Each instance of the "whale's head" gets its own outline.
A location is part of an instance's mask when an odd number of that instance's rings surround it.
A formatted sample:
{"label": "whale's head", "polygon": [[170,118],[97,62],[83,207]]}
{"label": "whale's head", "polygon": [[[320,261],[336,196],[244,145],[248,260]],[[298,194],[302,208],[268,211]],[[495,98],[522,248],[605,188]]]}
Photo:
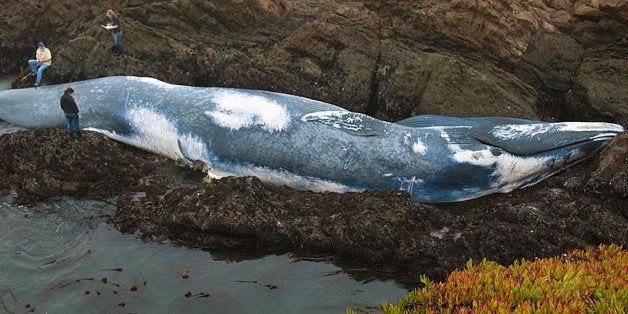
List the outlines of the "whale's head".
{"label": "whale's head", "polygon": [[561,123],[543,123],[521,124],[511,124],[494,126],[489,132],[477,135],[478,140],[490,143],[496,143],[506,150],[518,155],[530,155],[557,150],[577,148],[600,148],[609,142],[619,134],[626,130],[620,125],[600,122],[563,122]]}
{"label": "whale's head", "polygon": [[479,151],[461,149],[453,157],[463,164],[477,166],[481,166],[485,173],[479,178],[487,178],[480,189],[482,194],[488,194],[496,192],[507,192],[533,185],[552,175],[593,156],[601,149],[608,144],[619,134],[626,130],[618,124],[595,122],[578,122],[546,123],[538,122],[536,123],[506,124],[494,125],[487,127],[478,126],[470,129],[469,133],[470,139],[485,147]]}
{"label": "whale's head", "polygon": [[[550,176],[594,155],[602,148],[608,144],[619,134],[626,130],[621,125],[601,122],[570,122],[552,123],[521,119],[494,117],[466,118],[455,118],[436,116],[418,116],[397,123],[420,130],[425,128],[441,130],[447,147],[439,154],[447,165],[436,174],[421,178],[420,184],[409,184],[405,182],[404,186],[412,186],[412,198],[428,202],[446,202],[466,200],[497,192],[505,193],[535,184]],[[434,148],[425,144],[423,154]]]}

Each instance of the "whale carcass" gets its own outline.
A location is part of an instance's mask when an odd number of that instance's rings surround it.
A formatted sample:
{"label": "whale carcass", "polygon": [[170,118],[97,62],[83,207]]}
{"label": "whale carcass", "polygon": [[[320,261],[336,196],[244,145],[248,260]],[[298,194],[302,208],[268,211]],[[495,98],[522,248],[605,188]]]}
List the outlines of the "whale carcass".
{"label": "whale carcass", "polygon": [[0,119],[27,128],[64,127],[65,119],[58,103],[65,88],[72,87],[82,115],[81,126],[119,141],[171,158],[205,163],[209,176],[256,176],[265,181],[307,190],[345,192],[371,189],[384,190],[396,189],[407,191],[416,202],[452,202],[466,200],[497,192],[507,192],[532,185],[592,155],[625,129],[621,125],[598,122],[573,122],[551,123],[523,119],[496,117],[458,118],[439,116],[417,116],[394,123],[383,121],[330,104],[302,97],[258,90],[173,85],[152,78],[125,76],[115,76],[35,88],[15,89],[0,92]]}

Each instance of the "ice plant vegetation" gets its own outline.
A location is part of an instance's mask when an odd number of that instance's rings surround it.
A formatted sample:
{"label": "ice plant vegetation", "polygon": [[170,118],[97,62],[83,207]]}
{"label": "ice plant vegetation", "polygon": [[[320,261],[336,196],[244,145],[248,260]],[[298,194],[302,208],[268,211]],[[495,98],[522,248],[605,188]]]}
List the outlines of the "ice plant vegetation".
{"label": "ice plant vegetation", "polygon": [[628,252],[620,246],[612,244],[572,251],[561,256],[531,261],[521,260],[507,267],[485,260],[476,265],[469,259],[465,269],[452,272],[444,282],[433,282],[425,277],[420,278],[425,287],[413,291],[395,305],[382,301],[382,308],[385,313],[524,313],[538,312],[545,313],[624,313],[628,307]]}

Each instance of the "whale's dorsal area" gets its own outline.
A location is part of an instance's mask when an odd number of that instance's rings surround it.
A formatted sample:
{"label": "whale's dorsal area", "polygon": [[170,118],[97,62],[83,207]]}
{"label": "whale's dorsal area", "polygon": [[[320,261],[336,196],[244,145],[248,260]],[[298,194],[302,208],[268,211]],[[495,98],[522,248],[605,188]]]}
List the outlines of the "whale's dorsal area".
{"label": "whale's dorsal area", "polygon": [[113,139],[159,154],[186,162],[216,178],[227,176],[256,176],[265,181],[309,190],[338,192],[394,189],[406,191],[416,202],[452,202],[470,199],[493,193],[502,193],[529,186],[594,154],[625,128],[616,124],[593,122],[571,122],[553,123],[506,117],[486,117],[460,118],[429,115],[412,117],[393,123],[380,120],[327,103],[298,96],[248,89],[185,86],[170,84],[151,78],[127,76],[117,76],[32,88],[0,91],[0,119],[27,128],[64,127],[65,119],[59,105],[59,99],[65,88],[72,87],[82,115],[81,124],[83,128],[101,133]]}
{"label": "whale's dorsal area", "polygon": [[421,115],[419,116],[415,116],[398,121],[397,124],[413,127],[421,128],[426,127],[452,127],[475,126],[479,124],[488,125],[521,124],[540,123],[544,123],[545,122],[524,119],[503,117],[480,117],[466,118],[452,117],[437,115]]}

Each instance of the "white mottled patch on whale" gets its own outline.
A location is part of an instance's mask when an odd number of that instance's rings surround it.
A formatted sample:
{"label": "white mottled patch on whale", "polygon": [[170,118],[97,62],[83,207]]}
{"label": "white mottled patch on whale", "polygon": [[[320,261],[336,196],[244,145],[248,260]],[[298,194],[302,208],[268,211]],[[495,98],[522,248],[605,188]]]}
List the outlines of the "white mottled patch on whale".
{"label": "white mottled patch on whale", "polygon": [[595,132],[600,131],[610,132],[606,134],[608,135],[616,135],[609,131],[614,131],[619,133],[624,131],[624,128],[620,125],[608,123],[600,122],[564,122],[562,123],[557,123],[553,124],[558,127],[560,131],[576,131],[580,132],[585,131],[590,131]]}
{"label": "white mottled patch on whale", "polygon": [[403,136],[403,140],[405,144],[406,145],[410,147],[414,153],[424,155],[427,153],[427,147],[420,138],[416,138],[416,139],[417,140],[413,141],[412,135],[406,132]]}
{"label": "white mottled patch on whale", "polygon": [[303,176],[284,170],[271,169],[271,168],[259,166],[255,166],[248,164],[232,164],[228,172],[236,176],[250,176],[263,177],[265,182],[269,182],[278,185],[285,185],[297,188],[303,190],[308,190],[316,192],[334,192],[338,193],[355,192],[360,192],[367,189],[351,187],[340,183],[309,176]]}
{"label": "white mottled patch on whale", "polygon": [[[343,128],[349,130],[358,130],[362,129],[361,123],[362,121],[361,117],[360,117],[354,113],[346,111],[321,111],[317,112],[309,113],[301,117],[302,122],[306,122],[317,121],[333,127],[339,129]],[[348,116],[349,113],[352,116]]]}
{"label": "white mottled patch on whale", "polygon": [[495,167],[493,175],[499,178],[491,187],[503,192],[508,192],[520,187],[521,179],[523,179],[535,176],[547,170],[546,165],[553,159],[550,157],[528,157],[524,158],[505,153],[495,156],[489,149],[479,150],[467,150],[463,149],[458,145],[448,145],[453,153],[451,158],[458,163],[465,163],[486,168]]}
{"label": "white mottled patch on whale", "polygon": [[427,152],[427,148],[423,142],[418,138],[417,137],[416,142],[412,142],[413,139],[411,134],[407,133],[406,132],[403,136],[403,140],[405,144],[406,145],[410,147],[415,153],[423,155]]}
{"label": "white mottled patch on whale", "polygon": [[216,108],[212,111],[205,111],[205,115],[211,118],[216,124],[233,130],[237,130],[248,127],[259,126],[268,131],[272,132],[285,130],[290,122],[290,117],[286,108],[282,105],[273,100],[261,96],[251,95],[244,93],[223,91],[215,94],[211,100],[216,104]]}
{"label": "white mottled patch on whale", "polygon": [[120,134],[114,131],[103,130],[96,128],[86,128],[86,130],[91,130],[96,131],[116,140],[163,155],[169,158],[176,159],[185,158],[180,153],[177,142],[178,134],[176,126],[165,116],[145,107],[130,107],[125,117],[130,128],[135,130],[132,135]]}
{"label": "white mottled patch on whale", "polygon": [[506,124],[508,125],[497,126],[493,129],[491,133],[496,137],[503,139],[509,139],[513,138],[522,137],[522,135],[529,137],[539,136],[545,134],[554,127],[550,124]]}
{"label": "white mottled patch on whale", "polygon": [[178,134],[178,128],[166,116],[148,108],[144,107],[130,107],[127,112],[126,118],[130,125],[137,130],[134,136],[141,146],[153,150],[161,151],[165,156],[172,156],[176,151],[176,158],[182,158],[177,151],[179,151],[177,142]]}
{"label": "white mottled patch on whale", "polygon": [[418,154],[425,155],[427,152],[427,146],[419,139],[417,139],[417,140],[412,146],[413,151]]}

